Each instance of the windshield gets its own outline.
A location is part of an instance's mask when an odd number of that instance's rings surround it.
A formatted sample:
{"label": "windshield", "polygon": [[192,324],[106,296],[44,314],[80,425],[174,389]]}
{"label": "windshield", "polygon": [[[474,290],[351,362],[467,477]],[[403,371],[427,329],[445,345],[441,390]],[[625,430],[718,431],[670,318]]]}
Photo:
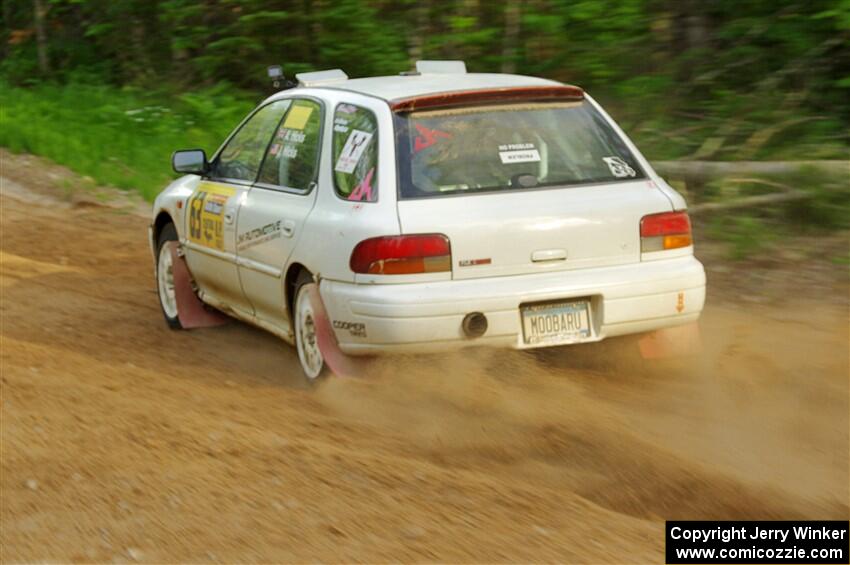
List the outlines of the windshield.
{"label": "windshield", "polygon": [[525,103],[434,110],[395,115],[401,199],[446,195],[632,180],[645,177],[636,160],[623,141],[593,106],[587,102]]}

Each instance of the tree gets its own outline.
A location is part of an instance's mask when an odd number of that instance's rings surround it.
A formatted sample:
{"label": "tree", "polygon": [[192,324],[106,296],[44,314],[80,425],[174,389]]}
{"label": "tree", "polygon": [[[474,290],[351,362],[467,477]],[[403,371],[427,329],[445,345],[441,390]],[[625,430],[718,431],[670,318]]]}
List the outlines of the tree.
{"label": "tree", "polygon": [[45,31],[45,23],[46,12],[43,0],[33,0],[34,16],[34,24],[36,35],[39,69],[44,77],[50,73],[50,66],[48,52],[48,40]]}
{"label": "tree", "polygon": [[516,51],[519,38],[521,11],[521,0],[506,0],[504,12],[505,14],[505,24],[502,57],[501,72],[506,73],[516,73]]}

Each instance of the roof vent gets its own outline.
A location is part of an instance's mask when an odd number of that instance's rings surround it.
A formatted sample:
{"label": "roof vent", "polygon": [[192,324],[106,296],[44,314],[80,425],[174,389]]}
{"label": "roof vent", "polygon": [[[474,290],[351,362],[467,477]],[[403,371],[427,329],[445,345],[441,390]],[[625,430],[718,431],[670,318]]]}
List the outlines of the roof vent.
{"label": "roof vent", "polygon": [[311,86],[348,80],[348,75],[340,69],[329,69],[331,70],[326,70],[302,73],[295,74],[296,78],[301,86]]}
{"label": "roof vent", "polygon": [[421,60],[416,62],[416,70],[422,74],[467,74],[465,62],[458,60]]}

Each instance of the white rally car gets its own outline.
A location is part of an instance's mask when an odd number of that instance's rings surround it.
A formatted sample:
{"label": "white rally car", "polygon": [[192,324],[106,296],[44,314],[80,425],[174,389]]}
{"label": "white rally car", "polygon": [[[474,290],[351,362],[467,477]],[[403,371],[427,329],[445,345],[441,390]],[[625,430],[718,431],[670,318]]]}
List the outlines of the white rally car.
{"label": "white rally car", "polygon": [[706,274],[694,255],[685,201],[656,172],[604,110],[580,88],[528,76],[467,73],[463,62],[421,61],[414,72],[388,77],[350,79],[340,70],[300,74],[298,86],[270,96],[236,128],[209,161],[201,150],[177,151],[172,158],[175,170],[186,175],[169,185],[154,202],[150,239],[155,255],[160,303],[169,326],[185,328],[181,284],[206,305],[271,331],[296,346],[304,373],[311,380],[326,372],[329,356],[435,351],[464,346],[530,348],[597,341],[607,337],[651,331],[696,322],[704,303]]}

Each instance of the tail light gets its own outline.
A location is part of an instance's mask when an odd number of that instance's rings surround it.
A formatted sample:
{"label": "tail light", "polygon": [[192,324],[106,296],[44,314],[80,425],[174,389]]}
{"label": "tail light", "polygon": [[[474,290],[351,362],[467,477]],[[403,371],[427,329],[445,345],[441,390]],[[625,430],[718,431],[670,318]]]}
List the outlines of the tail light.
{"label": "tail light", "polygon": [[372,238],[359,242],[353,251],[350,260],[350,268],[354,273],[391,275],[394,274],[413,274],[451,271],[451,252],[449,239],[445,235],[437,234],[420,234],[416,235],[389,236]]}
{"label": "tail light", "polygon": [[676,211],[644,216],[640,221],[641,252],[652,252],[687,247],[692,245],[691,225],[688,214],[683,211]]}

